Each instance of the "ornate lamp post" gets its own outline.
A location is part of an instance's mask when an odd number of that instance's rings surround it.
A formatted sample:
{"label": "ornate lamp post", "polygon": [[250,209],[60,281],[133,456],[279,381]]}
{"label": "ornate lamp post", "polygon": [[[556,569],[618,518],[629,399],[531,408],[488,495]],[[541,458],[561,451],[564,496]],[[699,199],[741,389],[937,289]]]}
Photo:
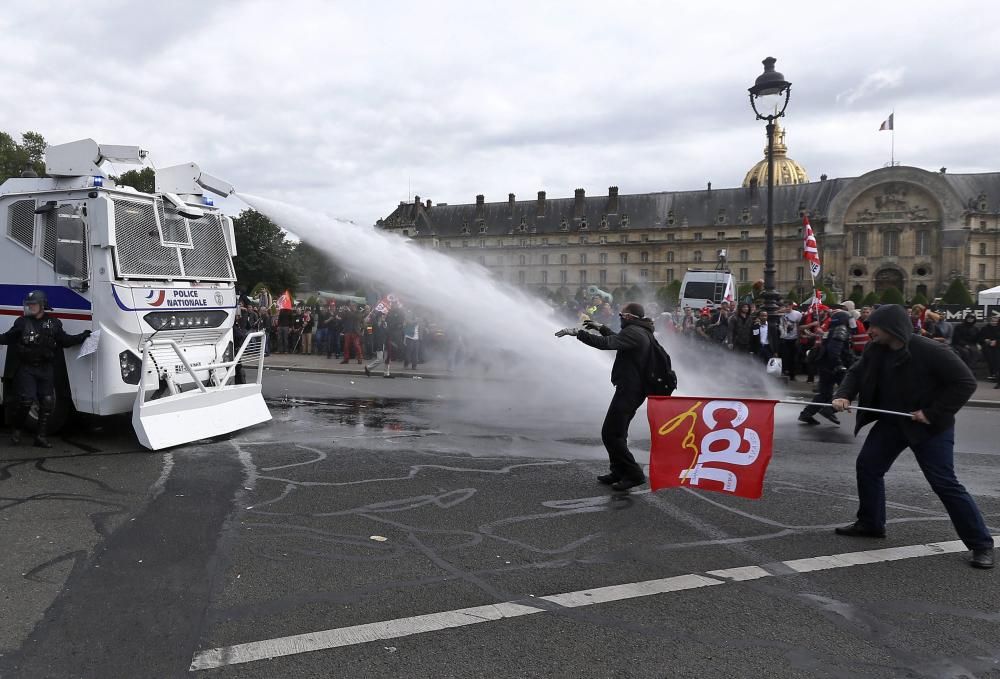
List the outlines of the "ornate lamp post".
{"label": "ornate lamp post", "polygon": [[778,330],[778,313],[780,295],[775,288],[776,272],[774,258],[773,194],[774,182],[774,161],[773,156],[775,120],[784,115],[790,96],[791,83],[785,80],[784,76],[775,70],[776,58],[768,57],[763,60],[764,70],[749,90],[750,103],[757,120],[765,120],[768,143],[767,162],[767,204],[764,284],[765,290],[763,296],[768,317],[769,330],[768,334],[769,344],[776,342]]}

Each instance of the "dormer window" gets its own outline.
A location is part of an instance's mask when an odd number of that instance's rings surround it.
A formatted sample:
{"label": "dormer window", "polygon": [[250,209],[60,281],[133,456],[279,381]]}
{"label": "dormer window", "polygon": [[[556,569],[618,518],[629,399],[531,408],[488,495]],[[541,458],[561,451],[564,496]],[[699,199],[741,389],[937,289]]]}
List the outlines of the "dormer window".
{"label": "dormer window", "polygon": [[461,230],[461,234],[464,235],[468,235],[470,232],[469,226],[467,222],[463,222]]}
{"label": "dormer window", "polygon": [[666,222],[668,226],[672,226],[676,223],[674,211],[670,209],[667,214]]}
{"label": "dormer window", "polygon": [[588,228],[588,224],[586,220],[587,219],[582,219],[580,223],[579,229],[582,230],[587,230]]}
{"label": "dormer window", "polygon": [[718,211],[717,220],[717,224],[725,224],[727,216],[724,208]]}
{"label": "dormer window", "polygon": [[522,220],[520,224],[519,223],[518,229],[521,233],[527,231],[527,224]]}
{"label": "dormer window", "polygon": [[629,216],[626,214],[622,214],[620,220],[620,224],[622,228],[628,228],[629,226]]}
{"label": "dormer window", "polygon": [[563,219],[560,224],[560,231],[568,231],[569,227],[568,222],[564,219]]}
{"label": "dormer window", "polygon": [[484,234],[487,232],[487,228],[485,224],[486,223],[482,223],[479,228],[479,232],[480,234]]}
{"label": "dormer window", "polygon": [[606,216],[603,216],[600,221],[599,228],[602,230],[608,230],[609,228],[609,224]]}
{"label": "dormer window", "polygon": [[750,209],[748,208],[744,208],[740,218],[742,223],[749,223],[751,218]]}

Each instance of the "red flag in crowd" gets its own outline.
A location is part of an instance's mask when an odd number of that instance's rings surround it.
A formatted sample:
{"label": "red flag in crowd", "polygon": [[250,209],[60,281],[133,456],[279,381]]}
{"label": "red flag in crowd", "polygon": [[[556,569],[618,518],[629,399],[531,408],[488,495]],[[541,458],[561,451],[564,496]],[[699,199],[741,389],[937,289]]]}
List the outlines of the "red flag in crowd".
{"label": "red flag in crowd", "polygon": [[687,486],[749,498],[759,498],[762,494],[764,477],[772,455],[775,401],[754,399],[734,400],[688,397],[649,397],[647,407],[652,439],[650,458],[650,483],[652,490],[681,486]]}
{"label": "red flag in crowd", "polygon": [[820,275],[821,265],[817,242],[807,215],[803,222],[804,243],[803,248],[803,258],[809,262],[812,279]]}
{"label": "red flag in crowd", "polygon": [[278,309],[292,309],[293,306],[290,291],[286,290],[278,299]]}

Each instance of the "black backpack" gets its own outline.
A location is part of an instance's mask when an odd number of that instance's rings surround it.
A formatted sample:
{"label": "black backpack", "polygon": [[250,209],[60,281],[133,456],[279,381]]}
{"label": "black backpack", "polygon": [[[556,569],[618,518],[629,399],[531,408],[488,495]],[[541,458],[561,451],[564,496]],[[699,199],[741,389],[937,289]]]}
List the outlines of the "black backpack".
{"label": "black backpack", "polygon": [[676,374],[672,369],[672,363],[669,355],[652,334],[650,334],[650,345],[649,354],[643,374],[644,387],[648,396],[670,396],[676,389],[678,384]]}

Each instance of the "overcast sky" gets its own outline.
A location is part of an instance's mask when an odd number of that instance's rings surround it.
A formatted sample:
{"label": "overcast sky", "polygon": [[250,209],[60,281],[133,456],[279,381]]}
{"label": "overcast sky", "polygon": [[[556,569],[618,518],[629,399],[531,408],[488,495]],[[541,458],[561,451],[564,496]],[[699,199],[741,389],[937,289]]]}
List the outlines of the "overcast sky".
{"label": "overcast sky", "polygon": [[617,184],[622,193],[737,186],[763,152],[764,130],[748,107],[746,92],[770,54],[794,87],[785,122],[790,155],[804,165],[812,179],[858,175],[888,162],[890,134],[876,130],[892,109],[896,112],[896,158],[907,164],[956,172],[1000,171],[1000,41],[995,40],[1000,6],[990,2],[714,2],[376,2],[37,2],[6,3],[0,15],[0,129],[13,134],[36,129],[52,144],[90,136],[101,143],[142,145],[158,167],[191,160],[249,193],[314,205],[368,225],[414,194],[440,202],[472,202],[477,192],[496,202],[513,192],[525,200],[544,188],[550,197],[571,195],[576,186],[596,195]]}

